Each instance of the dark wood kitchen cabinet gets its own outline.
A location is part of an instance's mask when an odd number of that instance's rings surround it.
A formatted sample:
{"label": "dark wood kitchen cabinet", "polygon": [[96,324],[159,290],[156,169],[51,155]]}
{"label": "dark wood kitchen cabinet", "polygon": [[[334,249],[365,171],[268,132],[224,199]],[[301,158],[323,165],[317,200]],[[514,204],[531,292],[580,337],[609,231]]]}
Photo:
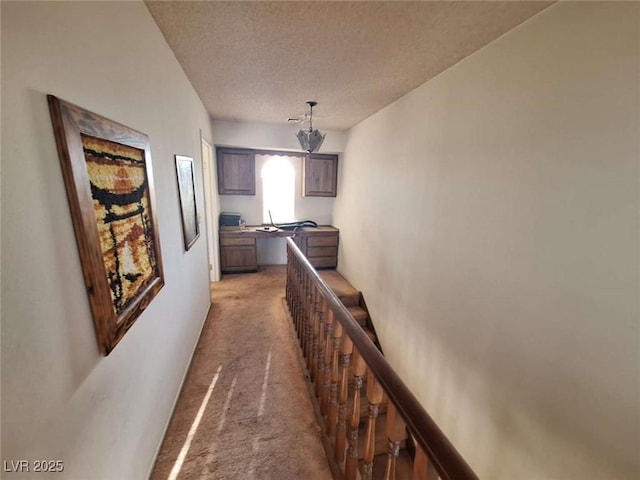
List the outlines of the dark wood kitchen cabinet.
{"label": "dark wood kitchen cabinet", "polygon": [[310,154],[304,158],[303,167],[303,196],[335,197],[337,192],[337,183],[338,155],[322,154]]}
{"label": "dark wood kitchen cabinet", "polygon": [[253,150],[218,147],[216,150],[218,182],[218,192],[222,195],[255,195],[255,153]]}
{"label": "dark wood kitchen cabinet", "polygon": [[242,234],[244,233],[239,231],[237,232],[221,232],[220,237],[220,260],[222,272],[243,272],[258,271],[257,258],[256,237]]}
{"label": "dark wood kitchen cabinet", "polygon": [[296,235],[295,240],[296,243],[312,265],[316,268],[335,268],[337,265],[337,261],[339,237],[339,230],[331,226],[321,226],[317,228],[304,228]]}
{"label": "dark wood kitchen cabinet", "polygon": [[305,227],[295,231],[278,230],[270,233],[260,231],[260,226],[248,226],[243,230],[237,227],[220,227],[219,233],[221,269],[223,273],[244,272],[258,271],[257,256],[257,238],[266,239],[284,237],[293,237],[295,242],[312,265],[318,269],[335,268],[337,264],[339,237],[339,230],[331,226],[320,226],[316,228]]}

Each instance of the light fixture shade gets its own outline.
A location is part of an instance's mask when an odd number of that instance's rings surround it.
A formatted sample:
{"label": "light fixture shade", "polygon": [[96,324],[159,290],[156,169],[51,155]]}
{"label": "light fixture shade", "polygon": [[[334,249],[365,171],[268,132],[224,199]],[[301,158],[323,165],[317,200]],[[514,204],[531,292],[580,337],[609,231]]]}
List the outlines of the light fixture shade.
{"label": "light fixture shade", "polygon": [[316,129],[314,130],[301,130],[297,133],[297,137],[300,143],[302,149],[310,153],[318,151],[322,144],[327,133],[323,133]]}

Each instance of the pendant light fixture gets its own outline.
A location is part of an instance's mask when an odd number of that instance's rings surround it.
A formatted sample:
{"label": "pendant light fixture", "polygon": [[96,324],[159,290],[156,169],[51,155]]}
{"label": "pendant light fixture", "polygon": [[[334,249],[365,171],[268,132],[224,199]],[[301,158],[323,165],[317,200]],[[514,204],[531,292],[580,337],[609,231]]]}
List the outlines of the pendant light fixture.
{"label": "pendant light fixture", "polygon": [[309,153],[317,152],[325,139],[326,134],[314,129],[312,123],[313,107],[317,105],[317,102],[313,101],[307,101],[306,103],[309,107],[310,111],[309,116],[309,126],[308,130],[300,129],[297,135],[299,141],[302,149]]}

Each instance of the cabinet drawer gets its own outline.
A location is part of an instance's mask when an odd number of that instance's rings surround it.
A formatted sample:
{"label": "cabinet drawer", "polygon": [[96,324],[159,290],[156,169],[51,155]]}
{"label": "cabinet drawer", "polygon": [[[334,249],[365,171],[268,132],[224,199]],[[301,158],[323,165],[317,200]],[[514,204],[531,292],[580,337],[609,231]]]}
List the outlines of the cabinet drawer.
{"label": "cabinet drawer", "polygon": [[242,246],[242,245],[249,246],[253,246],[256,242],[256,238],[246,237],[234,237],[236,236],[231,237],[221,236],[220,239],[220,246],[233,246],[237,245]]}
{"label": "cabinet drawer", "polygon": [[320,257],[308,258],[309,262],[316,268],[333,268],[337,266],[337,259],[334,255],[333,257]]}
{"label": "cabinet drawer", "polygon": [[330,256],[334,257],[337,256],[337,246],[323,246],[321,247],[308,247],[307,250],[307,254],[306,254],[308,258],[319,257],[326,257]]}
{"label": "cabinet drawer", "polygon": [[309,235],[307,239],[307,247],[324,246],[338,246],[338,235]]}

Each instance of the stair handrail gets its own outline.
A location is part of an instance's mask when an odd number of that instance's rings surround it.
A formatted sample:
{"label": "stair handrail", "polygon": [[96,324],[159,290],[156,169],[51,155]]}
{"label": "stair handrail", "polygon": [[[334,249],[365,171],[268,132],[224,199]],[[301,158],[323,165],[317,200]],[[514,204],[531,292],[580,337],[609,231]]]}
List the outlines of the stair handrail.
{"label": "stair handrail", "polygon": [[378,382],[405,422],[414,439],[428,456],[438,474],[442,480],[479,480],[477,476],[410,390],[376,347],[352,315],[316,270],[291,238],[287,238],[288,250],[293,253],[318,289],[332,311],[335,319],[339,321]]}

